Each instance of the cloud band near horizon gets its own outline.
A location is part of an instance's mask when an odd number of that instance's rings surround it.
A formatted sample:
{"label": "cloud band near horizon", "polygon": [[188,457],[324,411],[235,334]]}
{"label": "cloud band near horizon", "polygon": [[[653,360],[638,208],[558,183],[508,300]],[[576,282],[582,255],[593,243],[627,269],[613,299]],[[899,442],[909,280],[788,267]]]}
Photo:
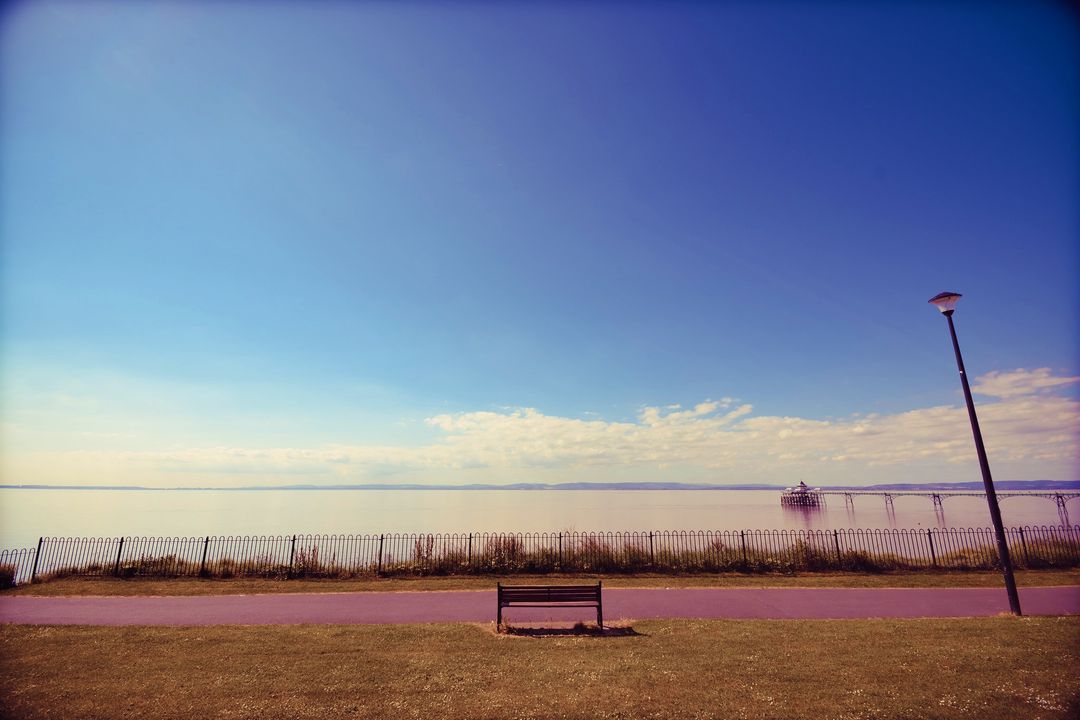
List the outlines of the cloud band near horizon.
{"label": "cloud band near horizon", "polygon": [[[402,482],[544,481],[553,479],[659,479],[677,481],[741,482],[767,478],[786,481],[799,476],[815,483],[832,480],[875,482],[918,474],[924,480],[966,479],[975,458],[965,406],[944,405],[891,414],[856,414],[840,419],[812,419],[784,416],[754,416],[752,405],[727,398],[706,401],[686,410],[678,406],[642,408],[633,422],[551,416],[533,408],[439,414],[424,421],[439,434],[435,441],[424,445],[331,445],[319,447],[196,447],[156,451],[90,450],[35,455],[9,483],[57,482],[78,467],[77,484],[138,480],[141,484],[184,485],[244,484],[259,475],[289,475],[291,480],[334,483],[400,478]],[[1075,479],[1080,451],[1080,401],[1054,393],[1080,381],[1080,377],[1055,376],[1048,368],[989,373],[978,378],[972,390],[982,396],[977,411],[993,464],[1002,479]]]}

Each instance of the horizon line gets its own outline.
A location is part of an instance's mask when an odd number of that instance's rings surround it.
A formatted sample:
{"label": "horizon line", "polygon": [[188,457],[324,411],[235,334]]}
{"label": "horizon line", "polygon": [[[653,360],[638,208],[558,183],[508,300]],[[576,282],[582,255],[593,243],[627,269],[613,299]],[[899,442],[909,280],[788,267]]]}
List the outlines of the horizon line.
{"label": "horizon line", "polygon": [[[122,491],[195,491],[354,490],[548,490],[737,490],[783,490],[793,486],[767,483],[744,483],[722,484],[644,481],[639,482],[508,483],[504,485],[480,483],[458,485],[407,483],[398,484],[376,483],[341,484],[310,484],[227,486],[177,486],[161,487],[133,485],[8,484],[0,484],[0,489],[11,490],[99,490]],[[895,490],[917,488],[983,488],[982,480],[970,481],[899,483],[885,483],[861,486],[843,485],[814,485],[815,488],[831,490]],[[1004,480],[995,482],[996,488],[1012,485],[1045,486],[1049,489],[1080,489],[1080,480]]]}

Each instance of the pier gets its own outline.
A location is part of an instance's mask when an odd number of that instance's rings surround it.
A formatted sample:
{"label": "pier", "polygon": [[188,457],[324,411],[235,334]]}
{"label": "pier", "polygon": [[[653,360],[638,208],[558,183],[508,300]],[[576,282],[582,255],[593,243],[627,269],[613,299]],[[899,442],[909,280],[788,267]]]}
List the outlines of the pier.
{"label": "pier", "polygon": [[784,506],[797,507],[821,507],[825,505],[825,501],[824,494],[820,488],[811,489],[802,482],[798,486],[784,490],[781,497],[781,504]]}
{"label": "pier", "polygon": [[[804,504],[816,507],[825,504],[825,496],[843,496],[846,506],[854,507],[855,497],[874,497],[883,499],[887,508],[892,510],[894,497],[917,497],[930,498],[936,510],[943,508],[943,499],[953,497],[986,497],[985,492],[969,491],[921,491],[905,490],[893,491],[823,490],[819,489],[801,491],[797,489],[785,490],[781,499],[782,505],[797,505],[802,503],[788,502],[789,495],[806,496],[813,495],[813,501]],[[1055,502],[1063,525],[1069,525],[1067,501],[1080,498],[1080,491],[1007,491],[996,493],[997,498],[1028,497],[1046,498]]]}

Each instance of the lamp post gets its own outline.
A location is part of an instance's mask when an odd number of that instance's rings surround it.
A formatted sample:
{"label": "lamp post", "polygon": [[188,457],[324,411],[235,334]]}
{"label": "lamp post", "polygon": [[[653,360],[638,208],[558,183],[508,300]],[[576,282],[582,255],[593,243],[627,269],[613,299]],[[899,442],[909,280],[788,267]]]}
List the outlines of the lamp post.
{"label": "lamp post", "polygon": [[928,300],[940,310],[947,320],[963,389],[983,479],[986,498],[994,527],[998,549],[1011,611],[1016,615],[1022,615],[1011,561],[998,502],[969,384],[966,373],[952,317],[957,302],[961,296],[959,293],[943,292]]}

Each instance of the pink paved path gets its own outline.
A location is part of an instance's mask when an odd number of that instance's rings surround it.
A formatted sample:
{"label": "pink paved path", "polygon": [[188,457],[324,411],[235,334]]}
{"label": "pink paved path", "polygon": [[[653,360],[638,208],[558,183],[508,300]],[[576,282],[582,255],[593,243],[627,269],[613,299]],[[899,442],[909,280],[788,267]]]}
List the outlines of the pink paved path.
{"label": "pink paved path", "polygon": [[[0,622],[27,624],[152,625],[381,624],[437,622],[493,622],[496,612],[496,591],[491,591],[381,592],[165,597],[0,597]],[[603,593],[605,620],[661,618],[894,618],[991,616],[1009,611],[1005,591],[997,588],[929,589],[785,589],[735,588],[727,589],[605,589]],[[1020,589],[1021,605],[1026,615],[1080,614],[1080,586]],[[588,608],[531,609],[511,608],[504,610],[504,621],[517,622],[595,620],[595,611]]]}

